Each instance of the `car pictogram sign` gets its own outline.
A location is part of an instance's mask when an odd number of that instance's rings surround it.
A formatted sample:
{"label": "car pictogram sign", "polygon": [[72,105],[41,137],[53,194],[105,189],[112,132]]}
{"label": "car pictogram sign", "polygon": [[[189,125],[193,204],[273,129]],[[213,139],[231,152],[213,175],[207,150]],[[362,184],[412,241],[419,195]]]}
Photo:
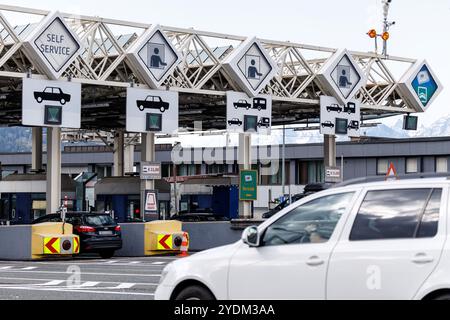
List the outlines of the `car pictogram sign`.
{"label": "car pictogram sign", "polygon": [[264,87],[271,81],[277,72],[277,68],[276,64],[269,55],[266,50],[256,38],[250,38],[245,41],[233,52],[224,60],[223,65],[226,70],[240,86],[243,91],[249,96],[254,97],[259,94]]}
{"label": "car pictogram sign", "polygon": [[170,76],[176,67],[181,61],[181,56],[173,45],[169,38],[165,34],[160,26],[156,24],[156,26],[146,31],[136,43],[131,46],[127,54],[131,69],[152,88],[155,89],[159,88],[164,81]]}

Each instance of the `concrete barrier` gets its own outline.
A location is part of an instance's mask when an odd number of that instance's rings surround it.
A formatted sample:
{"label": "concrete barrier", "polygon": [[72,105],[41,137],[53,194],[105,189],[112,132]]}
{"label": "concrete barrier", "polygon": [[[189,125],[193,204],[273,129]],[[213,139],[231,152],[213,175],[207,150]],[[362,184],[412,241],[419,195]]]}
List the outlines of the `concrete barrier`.
{"label": "concrete barrier", "polygon": [[194,222],[192,223],[183,223],[183,230],[189,233],[190,240],[189,249],[191,251],[199,251],[213,248],[234,243],[240,239],[242,234],[242,230],[232,230],[230,222]]}
{"label": "concrete barrier", "polygon": [[30,225],[18,225],[16,226],[0,226],[0,260],[30,260],[32,256],[32,234]]}

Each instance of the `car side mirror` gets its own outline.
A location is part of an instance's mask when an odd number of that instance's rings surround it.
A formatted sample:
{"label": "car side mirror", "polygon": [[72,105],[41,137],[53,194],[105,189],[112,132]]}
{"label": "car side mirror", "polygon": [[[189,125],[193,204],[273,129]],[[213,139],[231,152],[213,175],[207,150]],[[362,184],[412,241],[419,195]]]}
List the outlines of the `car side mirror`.
{"label": "car side mirror", "polygon": [[244,231],[242,235],[242,238],[243,242],[251,247],[259,247],[260,245],[260,235],[257,227],[255,226],[250,226],[252,227],[247,227]]}

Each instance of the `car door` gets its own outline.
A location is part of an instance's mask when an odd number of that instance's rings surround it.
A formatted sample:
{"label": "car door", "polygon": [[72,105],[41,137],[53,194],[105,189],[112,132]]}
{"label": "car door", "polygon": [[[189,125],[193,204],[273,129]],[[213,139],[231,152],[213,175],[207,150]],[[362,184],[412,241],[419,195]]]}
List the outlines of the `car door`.
{"label": "car door", "polygon": [[430,185],[413,188],[378,188],[369,190],[361,196],[361,204],[356,207],[343,231],[341,238],[333,251],[330,261],[327,279],[327,299],[412,299],[421,286],[437,265],[444,245],[446,230],[447,189],[441,186]]}
{"label": "car door", "polygon": [[347,213],[355,196],[355,190],[341,193],[320,196],[316,195],[297,203],[289,208],[293,208],[285,214],[281,214],[273,223],[268,222],[261,227],[261,246],[257,248],[242,244],[230,261],[229,274],[229,299],[325,299],[325,279],[328,262],[331,251],[337,240],[339,231],[342,230],[343,222],[342,216]]}

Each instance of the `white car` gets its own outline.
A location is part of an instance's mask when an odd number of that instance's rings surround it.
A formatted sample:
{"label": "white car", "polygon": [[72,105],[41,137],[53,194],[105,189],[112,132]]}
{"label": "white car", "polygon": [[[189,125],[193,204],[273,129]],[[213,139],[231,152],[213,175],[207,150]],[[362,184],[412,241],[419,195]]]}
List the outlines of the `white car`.
{"label": "white car", "polygon": [[165,269],[155,295],[155,299],[217,299],[221,300],[236,299],[246,300],[255,299],[443,299],[450,299],[450,241],[447,237],[450,230],[449,207],[449,194],[450,180],[443,178],[377,182],[331,189],[304,198],[287,207],[258,227],[250,227],[244,231],[242,240],[234,244],[202,252],[169,264]]}

